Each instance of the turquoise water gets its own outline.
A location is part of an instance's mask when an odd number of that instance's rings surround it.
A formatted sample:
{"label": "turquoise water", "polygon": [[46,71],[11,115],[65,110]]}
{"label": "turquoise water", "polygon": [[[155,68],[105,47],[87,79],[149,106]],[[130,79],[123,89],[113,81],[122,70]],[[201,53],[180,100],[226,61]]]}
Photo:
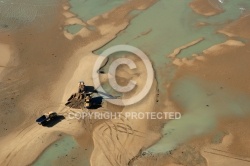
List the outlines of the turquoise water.
{"label": "turquoise water", "polygon": [[[159,84],[160,94],[166,94],[165,85],[171,82],[171,79],[174,74],[175,68],[168,68],[172,61],[167,56],[175,49],[204,36],[205,40],[196,45],[192,46],[187,49],[182,50],[178,57],[183,57],[192,58],[192,54],[199,54],[204,50],[212,46],[226,41],[227,37],[221,34],[216,33],[224,24],[237,19],[244,14],[239,8],[243,6],[247,9],[250,5],[250,2],[245,0],[233,1],[226,1],[221,5],[225,12],[221,14],[211,17],[204,17],[193,12],[188,6],[191,0],[182,1],[170,0],[161,0],[145,11],[141,11],[137,17],[133,19],[127,29],[104,47],[94,53],[99,54],[106,49],[114,45],[121,44],[127,44],[135,46],[143,50],[148,55],[152,62],[156,71],[156,76]],[[183,91],[182,94],[183,99],[176,99],[180,105],[183,105],[183,109],[187,112],[180,120],[172,121],[166,124],[162,132],[164,136],[160,141],[147,150],[156,153],[165,152],[174,148],[187,140],[199,135],[207,133],[216,127],[218,116],[235,115],[239,116],[244,115],[242,107],[246,105],[245,102],[249,102],[247,98],[242,96],[236,101],[227,96],[231,94],[221,94],[216,97],[217,100],[221,100],[221,104],[213,106],[212,102],[216,102],[215,98],[211,98],[207,96],[201,82],[198,82],[189,78],[181,80],[184,82],[175,88],[174,94]],[[209,23],[204,26],[196,26],[200,22]],[[146,35],[141,35],[146,32],[150,32]],[[173,132],[175,134],[168,134]]]}
{"label": "turquoise water", "polygon": [[[130,15],[137,15],[131,22],[127,29],[116,36],[118,37],[94,53],[98,54],[113,45],[122,44],[127,44],[135,46],[141,49],[148,55],[152,62],[156,71],[157,77],[159,84],[160,93],[167,94],[163,83],[169,83],[174,74],[175,68],[166,68],[173,62],[167,57],[174,49],[191,42],[201,37],[205,37],[205,40],[196,45],[182,51],[178,56],[191,58],[191,54],[199,53],[213,45],[226,41],[226,36],[215,33],[223,24],[236,19],[243,13],[239,9],[242,5],[249,6],[249,1],[244,0],[232,1],[225,1],[222,6],[226,12],[219,15],[211,17],[205,17],[195,14],[188,6],[191,0],[180,1],[172,0],[161,0],[145,11],[132,11]],[[165,125],[162,132],[164,136],[159,142],[147,150],[154,153],[158,153],[165,152],[174,148],[192,137],[207,133],[215,127],[219,116],[234,115],[241,116],[245,114],[245,109],[247,106],[248,98],[243,95],[239,95],[237,100],[233,99],[229,94],[221,92],[217,94],[218,89],[213,89],[217,85],[213,85],[211,91],[217,95],[208,96],[206,87],[200,85],[204,84],[194,78],[185,78],[177,83],[173,92],[173,97],[182,107],[186,112],[180,120],[175,120],[171,121]],[[72,12],[78,15],[82,20],[86,21],[96,16],[104,13],[126,2],[125,0],[121,0],[113,1],[109,0],[105,1],[97,0],[71,0],[70,3]],[[34,165],[50,165],[56,158],[70,153],[71,149],[77,146],[76,142],[70,137],[66,137],[49,147],[39,158]],[[79,25],[67,28],[71,33],[75,33],[81,29]],[[200,22],[206,22],[210,24],[198,27],[196,25]],[[215,101],[222,98],[221,104],[214,105]],[[147,36],[142,34],[148,32]]]}
{"label": "turquoise water", "polygon": [[[154,5],[145,11],[141,11],[138,16],[133,19],[127,29],[122,33],[117,36],[117,38],[112,41],[104,47],[94,53],[99,54],[106,49],[114,45],[121,44],[127,44],[135,46],[141,49],[148,55],[154,65],[157,74],[162,73],[162,71],[166,70],[166,65],[171,63],[171,59],[166,56],[174,51],[174,49],[191,42],[201,37],[205,37],[205,40],[195,46],[189,48],[187,52],[184,49],[180,55],[182,56],[190,57],[194,53],[198,53],[207,48],[211,46],[222,42],[226,40],[226,37],[222,35],[217,35],[215,32],[215,27],[211,26],[196,27],[197,20],[203,17],[194,13],[188,6],[190,0],[184,1],[176,1],[172,0],[164,1],[163,0],[158,2]],[[167,71],[165,77],[161,75],[157,75],[158,81],[161,84],[166,82],[165,78],[171,78],[171,71]],[[141,35],[146,32],[150,32],[146,35]],[[163,89],[162,86],[158,88]]]}
{"label": "turquoise water", "polygon": [[[133,19],[127,29],[122,33],[118,34],[117,38],[112,41],[94,53],[99,54],[106,49],[114,45],[121,44],[129,44],[137,47],[141,49],[149,56],[153,63],[158,74],[163,70],[166,69],[166,64],[168,64],[172,61],[166,56],[173,52],[174,49],[191,42],[201,37],[205,37],[205,40],[196,45],[182,51],[177,57],[191,57],[192,54],[196,53],[200,53],[204,50],[216,44],[226,41],[227,37],[221,34],[217,34],[216,31],[220,26],[220,25],[229,21],[237,19],[241,14],[241,10],[238,9],[245,0],[235,1],[226,1],[222,6],[225,11],[224,13],[213,17],[205,17],[195,14],[188,6],[191,0],[182,1],[168,0],[161,0],[145,11],[141,11],[137,17]],[[211,24],[199,27],[196,26],[198,22],[207,22]],[[157,75],[158,81],[161,83],[165,82],[160,75]],[[150,32],[146,35],[141,35],[146,32]],[[169,72],[165,72],[166,74],[171,75]],[[250,6],[249,1],[246,5]]]}
{"label": "turquoise water", "polygon": [[127,1],[125,0],[86,0],[69,0],[71,7],[70,11],[76,14],[77,14],[78,18],[83,19],[81,20],[87,21],[92,18],[96,16],[100,15],[107,12],[112,9],[119,6],[125,2]]}
{"label": "turquoise water", "polygon": [[75,34],[81,30],[84,26],[83,25],[75,24],[73,25],[69,25],[65,26],[66,31],[74,35]]}
{"label": "turquoise water", "polygon": [[[64,136],[64,137],[54,143],[47,148],[40,156],[32,166],[55,166],[56,164],[56,160],[66,156],[67,157],[73,150],[74,149],[78,148],[79,146],[75,140],[70,136]],[[89,159],[83,154],[81,154],[82,158],[78,158],[79,162],[87,166],[88,164],[89,166]]]}
{"label": "turquoise water", "polygon": [[207,83],[194,77],[190,76],[181,79],[176,82],[172,92],[172,97],[185,112],[180,120],[173,120],[167,123],[162,130],[163,138],[158,142],[147,150],[147,152],[156,153],[163,153],[172,150],[184,142],[202,134],[206,134],[215,129],[215,128],[219,122],[219,118],[228,116],[239,117],[244,117],[245,115],[250,113],[249,109],[250,105],[250,96],[240,93],[233,92],[229,89],[223,88],[222,90],[221,85],[213,83]]}
{"label": "turquoise water", "polygon": [[221,4],[222,7],[225,12],[222,13],[218,15],[216,15],[212,17],[208,17],[199,19],[199,20],[210,23],[211,24],[223,24],[229,22],[227,21],[232,21],[238,18],[242,15],[246,14],[249,11],[250,7],[250,2],[247,0],[225,0],[224,3]]}

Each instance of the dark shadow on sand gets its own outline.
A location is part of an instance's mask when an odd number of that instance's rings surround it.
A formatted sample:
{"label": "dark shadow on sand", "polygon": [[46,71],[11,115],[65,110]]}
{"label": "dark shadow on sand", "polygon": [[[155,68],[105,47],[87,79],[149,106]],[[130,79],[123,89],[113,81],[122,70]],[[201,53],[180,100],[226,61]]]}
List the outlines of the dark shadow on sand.
{"label": "dark shadow on sand", "polygon": [[92,103],[91,107],[87,108],[90,109],[97,109],[101,107],[102,107],[102,105],[103,97],[99,96],[97,97],[95,97],[91,99],[91,103]]}
{"label": "dark shadow on sand", "polygon": [[62,115],[59,115],[57,116],[52,119],[51,119],[44,124],[42,125],[45,127],[52,127],[59,123],[60,122],[66,118]]}
{"label": "dark shadow on sand", "polygon": [[97,93],[97,92],[93,86],[85,86],[85,92],[88,93]]}

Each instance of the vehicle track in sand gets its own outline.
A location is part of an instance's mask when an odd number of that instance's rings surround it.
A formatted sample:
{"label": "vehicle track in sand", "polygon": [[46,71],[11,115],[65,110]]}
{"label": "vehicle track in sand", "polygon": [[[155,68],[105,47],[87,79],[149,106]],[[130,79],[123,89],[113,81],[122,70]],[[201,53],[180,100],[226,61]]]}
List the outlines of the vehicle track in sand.
{"label": "vehicle track in sand", "polygon": [[93,133],[93,137],[100,148],[101,148],[102,152],[110,163],[110,164],[115,165],[126,165],[128,160],[133,157],[133,154],[127,149],[128,145],[132,143],[136,136],[137,137],[144,137],[144,133],[137,130],[134,130],[129,124],[129,120],[124,117],[122,117],[117,121],[115,121],[109,120],[100,125],[96,128],[95,129]]}

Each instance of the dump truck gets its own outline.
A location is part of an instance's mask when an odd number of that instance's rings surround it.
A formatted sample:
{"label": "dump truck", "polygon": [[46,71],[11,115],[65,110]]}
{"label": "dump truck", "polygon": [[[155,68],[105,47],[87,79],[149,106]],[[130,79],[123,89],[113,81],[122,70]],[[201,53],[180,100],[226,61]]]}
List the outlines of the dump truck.
{"label": "dump truck", "polygon": [[46,113],[37,119],[36,118],[36,122],[40,125],[46,125],[46,123],[58,116],[56,112],[48,112],[50,113]]}

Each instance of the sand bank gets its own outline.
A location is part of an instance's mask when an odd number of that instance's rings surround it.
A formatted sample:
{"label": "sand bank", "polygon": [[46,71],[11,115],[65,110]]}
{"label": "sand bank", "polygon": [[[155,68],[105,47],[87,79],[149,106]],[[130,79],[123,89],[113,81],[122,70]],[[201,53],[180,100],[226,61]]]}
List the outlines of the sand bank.
{"label": "sand bank", "polygon": [[212,16],[218,14],[222,12],[222,9],[219,8],[218,5],[216,5],[210,2],[210,0],[193,0],[190,4],[190,6],[196,13],[207,16]]}
{"label": "sand bank", "polygon": [[[143,165],[161,165],[163,163],[167,165],[173,164],[182,165],[200,165],[204,166],[209,165],[223,166],[226,162],[229,165],[249,165],[249,140],[248,142],[249,133],[247,127],[249,124],[249,93],[249,76],[247,75],[249,68],[249,43],[237,37],[241,34],[241,38],[246,38],[248,32],[246,24],[238,24],[241,23],[238,21],[229,25],[237,24],[233,27],[238,28],[237,33],[235,29],[229,30],[233,37],[226,42],[213,46],[194,58],[192,61],[185,59],[181,59],[175,58],[176,62],[179,67],[173,81],[170,85],[169,98],[173,99],[176,108],[180,107],[186,115],[190,115],[190,111],[197,109],[202,113],[193,116],[189,121],[193,124],[189,132],[187,128],[178,134],[177,126],[182,127],[188,126],[188,124],[176,125],[171,126],[171,121],[165,125],[174,131],[167,133],[163,138],[172,136],[173,140],[160,141],[151,147],[157,147],[161,150],[164,150],[180,138],[185,137],[194,131],[194,135],[183,143],[178,145],[174,150],[168,153],[147,155],[139,157],[134,164]],[[222,144],[211,143],[218,131],[230,133],[222,138]],[[189,76],[201,81],[193,86],[194,88],[187,86],[190,84],[184,84]],[[209,123],[213,128],[210,132],[201,134],[204,130],[204,126]],[[173,90],[172,88],[178,83],[177,80],[184,85]],[[201,121],[201,125],[194,125],[194,123]],[[199,87],[203,95],[203,97],[199,95]],[[224,96],[218,96],[216,95],[226,93]],[[205,85],[210,88],[200,88]],[[245,31],[240,32],[240,27]],[[221,116],[217,119],[213,116]],[[210,149],[211,147],[215,148],[219,150]],[[211,103],[210,98],[214,98]],[[215,114],[209,114],[213,111]],[[210,147],[206,149],[203,147]],[[247,22],[245,19],[243,22]],[[200,133],[200,135],[195,134]]]}
{"label": "sand bank", "polygon": [[197,44],[202,41],[204,40],[203,36],[202,38],[200,38],[191,42],[180,47],[175,49],[174,52],[169,55],[169,57],[174,58],[179,54],[182,50]]}
{"label": "sand bank", "polygon": [[234,37],[239,36],[237,37],[248,38],[249,40],[250,36],[250,33],[248,27],[248,26],[250,23],[250,15],[245,15],[247,16],[244,16],[239,19],[238,20],[231,23],[220,30],[218,31],[221,33],[223,33],[230,37]]}
{"label": "sand bank", "polygon": [[[55,111],[64,115],[71,111],[63,105],[68,97],[76,91],[78,81],[83,80],[88,85],[93,85],[92,80],[92,68],[96,60],[97,56],[91,53],[95,50],[101,47],[114,38],[122,30],[127,27],[130,18],[127,14],[132,10],[148,7],[154,3],[154,1],[133,1],[113,10],[104,17],[100,16],[88,21],[98,29],[86,34],[82,32],[70,40],[66,38],[62,32],[58,27],[65,23],[64,18],[60,15],[57,20],[50,29],[40,32],[39,36],[35,35],[38,32],[30,30],[25,30],[15,35],[15,42],[18,46],[21,64],[14,69],[15,74],[9,76],[15,76],[19,81],[13,90],[18,91],[19,95],[13,102],[13,106],[16,111],[11,112],[7,115],[0,117],[3,119],[13,120],[13,123],[5,122],[8,130],[4,130],[0,142],[2,148],[2,152],[0,156],[1,165],[15,165],[17,160],[20,165],[27,165],[33,162],[51,143],[60,138],[61,133],[68,134],[78,138],[79,142],[91,145],[91,143],[82,141],[91,136],[89,129],[85,128],[82,121],[65,119],[52,128],[45,128],[34,123],[34,121],[37,117],[46,112]],[[108,153],[105,149],[101,150],[96,143],[93,155],[101,156],[99,161],[106,161],[106,157],[101,155]],[[138,151],[143,146],[149,144],[150,141],[136,145],[133,153],[122,161],[127,163]],[[94,141],[100,141],[104,139],[99,137]],[[134,147],[133,142],[126,148]],[[71,23],[78,20],[74,19]],[[95,163],[97,165],[102,163]],[[55,38],[50,36],[56,36]]]}
{"label": "sand bank", "polygon": [[[219,166],[227,164],[230,165],[235,165],[236,163],[242,165],[248,165],[250,153],[247,139],[250,134],[246,128],[249,124],[249,120],[250,114],[248,110],[249,96],[250,95],[248,70],[249,72],[249,42],[242,42],[235,39],[236,40],[229,40],[223,43],[214,46],[204,51],[201,55],[204,59],[203,61],[195,60],[192,65],[183,65],[179,68],[175,78],[177,80],[181,78],[186,78],[186,76],[192,76],[200,80],[205,81],[201,86],[211,86],[203,92],[207,92],[207,98],[220,94],[218,93],[226,93],[226,97],[217,97],[218,101],[216,100],[211,103],[213,105],[206,105],[210,108],[212,107],[211,111],[216,111],[216,116],[220,115],[218,119],[218,125],[213,129],[217,131],[226,131],[230,133],[229,135],[224,137],[222,142],[223,146],[221,144],[215,145],[211,143],[211,139],[209,134],[194,138],[195,141],[192,140],[177,148],[177,150],[188,145],[189,145],[198,149],[209,145],[210,148],[200,149],[200,154],[206,158],[207,164]],[[247,17],[244,17],[226,26],[223,30],[231,34],[235,37],[239,36],[243,38],[248,38],[248,29],[245,29],[246,25],[245,23],[248,22]],[[232,105],[236,105],[240,109],[235,109]],[[199,100],[199,98],[195,98],[192,100]],[[240,27],[242,27],[242,31],[240,31]],[[231,139],[226,139],[230,136]],[[237,97],[240,100],[236,100]],[[175,83],[171,84],[174,86]]]}

